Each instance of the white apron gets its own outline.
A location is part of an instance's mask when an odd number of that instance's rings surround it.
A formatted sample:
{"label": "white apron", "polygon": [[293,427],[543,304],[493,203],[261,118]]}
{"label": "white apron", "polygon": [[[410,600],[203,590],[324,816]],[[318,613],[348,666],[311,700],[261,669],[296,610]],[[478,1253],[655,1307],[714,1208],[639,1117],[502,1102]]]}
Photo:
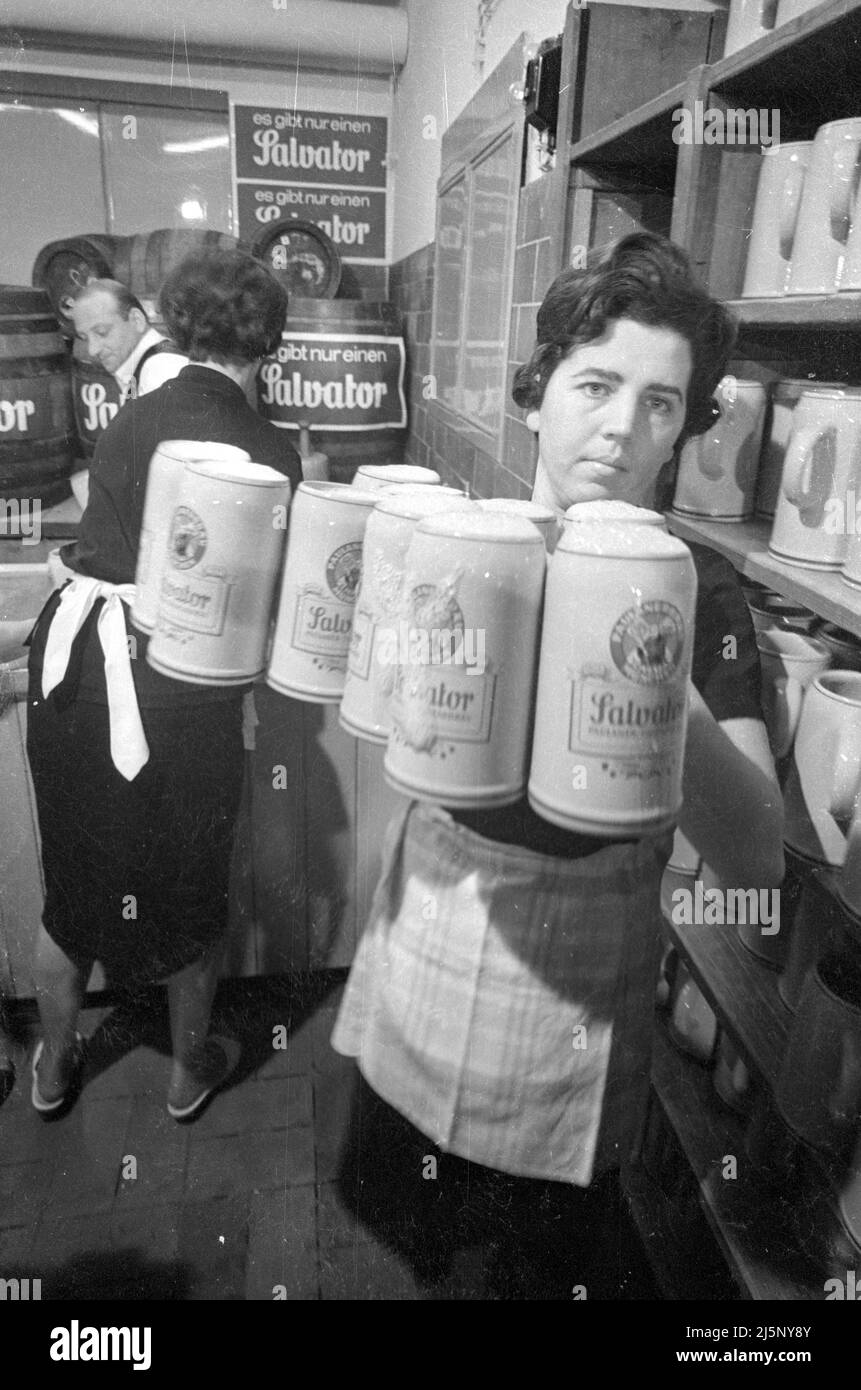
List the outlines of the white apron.
{"label": "white apron", "polygon": [[661,953],[659,890],[669,842],[663,839],[608,846],[581,860],[562,860],[482,838],[437,807],[413,802],[388,828],[381,876],[331,1041],[338,1052],[355,1057],[370,1086],[446,1152],[516,1175],[588,1185],[594,1175],[627,1162],[638,1145],[649,1087],[654,998]]}

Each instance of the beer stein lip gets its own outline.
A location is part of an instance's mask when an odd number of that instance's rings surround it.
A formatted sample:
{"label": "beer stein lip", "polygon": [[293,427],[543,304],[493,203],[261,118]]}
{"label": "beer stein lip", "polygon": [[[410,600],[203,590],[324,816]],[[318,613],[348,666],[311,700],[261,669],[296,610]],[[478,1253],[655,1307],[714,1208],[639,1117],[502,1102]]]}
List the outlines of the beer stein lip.
{"label": "beer stein lip", "polygon": [[804,378],[782,378],[772,383],[772,396],[775,398],[782,395],[798,397],[805,392],[813,392],[843,390],[845,389],[841,383],[834,381],[820,382]]}
{"label": "beer stein lip", "polygon": [[216,479],[229,484],[233,483],[245,486],[268,487],[289,487],[289,479],[270,466],[257,463],[249,459],[245,461],[224,459],[225,460],[193,460],[186,463],[186,471],[199,475]]}
{"label": "beer stein lip", "polygon": [[468,542],[536,545],[544,549],[543,538],[533,522],[526,517],[488,512],[472,506],[466,510],[433,516],[420,520],[416,528],[416,534],[448,537]]}
{"label": "beer stein lip", "polygon": [[846,117],[824,123],[816,132],[817,137],[821,135],[823,131],[838,129],[842,127],[854,127],[858,130],[861,130],[861,114],[856,116]]}
{"label": "beer stein lip", "polygon": [[443,492],[435,488],[425,494],[400,496],[407,489],[394,489],[377,503],[374,509],[376,513],[412,520],[421,520],[428,516],[443,514],[447,512],[458,513],[475,510],[477,505],[463,494]]}
{"label": "beer stein lip", "polygon": [[[857,707],[861,702],[861,672],[848,669],[833,668],[817,676],[813,682],[813,686],[819,689],[820,693],[853,707]],[[843,691],[839,688],[841,683],[851,689]]]}
{"label": "beer stein lip", "polygon": [[349,505],[376,506],[380,500],[380,493],[365,491],[352,485],[333,481],[313,480],[302,480],[296,490],[297,495],[301,493],[328,502],[344,503]]}
{"label": "beer stein lip", "polygon": [[808,396],[817,399],[844,399],[848,396],[861,395],[861,388],[853,387],[826,387],[810,386],[801,392],[802,397]]}
{"label": "beer stein lip", "polygon": [[812,148],[814,141],[810,140],[784,141],[762,148],[761,152],[763,156],[774,156],[782,151],[791,150],[808,149]]}
{"label": "beer stein lip", "polygon": [[483,511],[532,518],[536,520],[556,520],[556,513],[551,507],[528,499],[496,498],[477,499],[477,506]]}
{"label": "beer stein lip", "polygon": [[565,511],[564,518],[566,522],[588,523],[600,522],[666,526],[666,518],[661,512],[617,499],[599,499],[571,504]]}
{"label": "beer stein lip", "polygon": [[[756,634],[756,644],[761,654],[790,657],[796,660],[806,660],[814,662],[831,655],[831,649],[817,637],[812,637],[797,629],[787,628],[764,629]],[[780,646],[780,642],[788,642],[793,639],[788,647]]]}
{"label": "beer stein lip", "polygon": [[160,455],[183,463],[252,461],[250,455],[240,447],[216,441],[200,441],[185,439],[168,439],[159,442],[152,456]]}
{"label": "beer stein lip", "polygon": [[564,552],[593,555],[597,558],[613,558],[624,557],[675,562],[683,558],[691,559],[689,547],[663,528],[655,525],[635,525],[628,521],[597,520],[586,525],[573,524],[564,526],[553,558]]}

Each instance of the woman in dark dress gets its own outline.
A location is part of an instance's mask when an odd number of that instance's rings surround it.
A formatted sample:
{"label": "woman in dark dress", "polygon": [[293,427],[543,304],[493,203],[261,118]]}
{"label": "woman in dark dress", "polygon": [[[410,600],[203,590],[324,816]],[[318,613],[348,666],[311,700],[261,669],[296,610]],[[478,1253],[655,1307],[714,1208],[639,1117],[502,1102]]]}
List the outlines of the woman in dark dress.
{"label": "woman in dark dress", "polygon": [[187,259],[168,276],[159,303],[171,337],[190,362],[173,381],[124,407],[99,440],[91,472],[89,501],[76,542],[63,548],[62,559],[79,577],[51,597],[31,637],[28,746],[39,818],[47,896],[36,950],[35,973],[42,1033],[33,1061],[32,1103],[42,1114],[60,1113],[73,1096],[84,1047],[75,1025],[92,964],[98,958],[111,979],[127,985],[166,978],[174,1048],[167,1110],[178,1120],[192,1120],[237,1064],[238,1044],[207,1037],[222,938],[226,929],[229,867],[243,772],[242,698],[249,687],[207,687],[171,680],[146,664],[147,639],[129,620],[150,457],[161,440],[184,439],[232,444],[287,476],[295,489],[301,479],[301,463],[283,433],[253,412],[244,393],[260,360],[281,340],[287,296],[270,272],[249,257],[232,251]]}

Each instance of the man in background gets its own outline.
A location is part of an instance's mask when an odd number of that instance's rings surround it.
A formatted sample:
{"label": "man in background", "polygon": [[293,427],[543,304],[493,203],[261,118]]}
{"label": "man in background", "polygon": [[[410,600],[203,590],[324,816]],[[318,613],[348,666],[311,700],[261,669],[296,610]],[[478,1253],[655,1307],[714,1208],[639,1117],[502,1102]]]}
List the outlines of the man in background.
{"label": "man in background", "polygon": [[120,404],[133,397],[146,394],[177,375],[188,362],[186,357],[178,353],[167,338],[150,325],[146,312],[138,299],[120,282],[107,279],[93,279],[81,290],[71,305],[70,312],[78,338],[85,346],[89,357],[115,378],[120,389]]}

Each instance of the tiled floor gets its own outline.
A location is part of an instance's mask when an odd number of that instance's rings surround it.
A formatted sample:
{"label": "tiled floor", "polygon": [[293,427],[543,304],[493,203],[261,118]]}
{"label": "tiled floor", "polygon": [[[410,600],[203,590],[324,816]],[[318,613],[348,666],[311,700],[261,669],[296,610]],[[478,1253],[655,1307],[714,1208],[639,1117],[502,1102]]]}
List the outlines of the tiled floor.
{"label": "tiled floor", "polygon": [[[355,1066],[332,1051],[329,1039],[343,980],[343,971],[291,980],[279,979],[223,982],[217,998],[212,1027],[241,1039],[244,1055],[231,1086],[189,1127],[176,1124],[164,1109],[170,1059],[166,1010],[160,990],[132,1004],[84,1012],[80,1030],[89,1038],[84,1089],[67,1117],[46,1124],[30,1105],[29,1052],[18,1051],[18,1083],[0,1112],[0,1277],[40,1278],[44,1299],[316,1300],[487,1299],[482,1260],[476,1250],[459,1251],[445,1280],[421,1284],[404,1258],[353,1214],[337,1180],[354,1098]],[[657,1296],[637,1260],[629,1298]],[[287,1047],[272,1046],[279,1026],[287,1030]]]}

